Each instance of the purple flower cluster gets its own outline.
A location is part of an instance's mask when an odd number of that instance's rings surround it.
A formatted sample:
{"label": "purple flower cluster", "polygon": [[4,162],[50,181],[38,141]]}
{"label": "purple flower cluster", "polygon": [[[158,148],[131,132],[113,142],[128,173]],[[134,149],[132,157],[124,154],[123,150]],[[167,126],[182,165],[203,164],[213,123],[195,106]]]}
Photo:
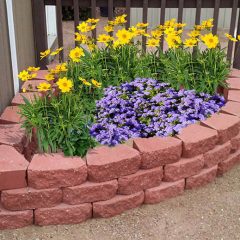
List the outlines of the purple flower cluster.
{"label": "purple flower cluster", "polygon": [[91,134],[99,143],[107,145],[115,145],[123,142],[131,138],[139,137],[164,136],[171,136],[177,134],[183,128],[190,124],[203,120],[219,110],[225,103],[224,98],[217,94],[212,96],[204,93],[196,93],[195,90],[181,90],[177,91],[169,87],[169,84],[163,83],[153,79],[142,79],[138,78],[133,81],[119,86],[109,87],[105,89],[105,93],[103,98],[97,102],[96,122],[91,129]]}

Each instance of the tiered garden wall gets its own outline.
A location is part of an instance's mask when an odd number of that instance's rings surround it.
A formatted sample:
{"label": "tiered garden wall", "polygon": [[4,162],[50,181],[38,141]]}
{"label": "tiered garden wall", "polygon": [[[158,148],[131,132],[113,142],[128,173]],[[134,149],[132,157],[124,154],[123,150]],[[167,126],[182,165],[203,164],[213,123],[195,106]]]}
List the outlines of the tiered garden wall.
{"label": "tiered garden wall", "polygon": [[[18,228],[33,224],[37,225],[66,224],[80,223],[93,217],[110,217],[144,204],[153,204],[184,193],[184,190],[196,188],[212,182],[217,176],[221,176],[235,165],[240,162],[240,71],[234,69],[228,81],[230,90],[225,90],[225,94],[228,100],[227,104],[222,108],[221,113],[215,114],[206,120],[196,124],[188,126],[175,137],[139,139],[135,139],[130,143],[116,146],[112,148],[103,146],[90,150],[85,159],[77,157],[64,157],[61,153],[53,154],[33,154],[35,146],[27,142],[24,132],[19,126],[18,105],[22,103],[21,95],[17,95],[12,101],[12,105],[5,110],[0,119],[0,189],[1,193],[0,216],[0,229]],[[43,81],[44,70],[39,72],[38,79],[32,81]],[[22,94],[30,98],[34,93]]]}

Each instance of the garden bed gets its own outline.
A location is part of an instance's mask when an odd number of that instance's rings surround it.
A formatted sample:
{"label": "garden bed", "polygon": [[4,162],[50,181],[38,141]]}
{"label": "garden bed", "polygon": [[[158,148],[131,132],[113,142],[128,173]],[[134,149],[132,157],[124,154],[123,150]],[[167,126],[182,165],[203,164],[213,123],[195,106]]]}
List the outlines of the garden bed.
{"label": "garden bed", "polygon": [[[19,228],[33,224],[38,225],[70,224],[82,222],[93,217],[111,217],[130,209],[138,207],[143,204],[150,204],[157,203],[184,193],[185,190],[200,187],[213,181],[216,177],[222,175],[240,162],[240,136],[239,132],[240,120],[240,70],[233,70],[228,81],[229,89],[224,90],[227,102],[220,112],[213,115],[207,119],[185,127],[176,137],[166,137],[136,138],[125,144],[118,145],[114,147],[101,146],[90,150],[84,159],[77,157],[64,157],[62,153],[48,154],[33,154],[35,146],[32,142],[30,146],[23,131],[19,126],[19,117],[16,113],[18,104],[22,103],[20,93],[14,98],[13,103],[14,107],[7,107],[0,119],[0,186],[1,196],[0,219],[0,229]],[[46,72],[40,71],[36,79],[41,80]],[[22,94],[29,98],[33,94]]]}

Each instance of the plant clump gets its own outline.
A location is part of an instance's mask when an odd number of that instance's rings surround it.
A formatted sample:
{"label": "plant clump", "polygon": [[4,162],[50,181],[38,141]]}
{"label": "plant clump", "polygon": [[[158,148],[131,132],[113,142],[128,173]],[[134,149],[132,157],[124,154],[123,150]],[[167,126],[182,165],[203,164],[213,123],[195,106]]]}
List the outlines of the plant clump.
{"label": "plant clump", "polygon": [[96,122],[91,129],[91,134],[100,144],[115,145],[124,142],[131,138],[139,137],[166,136],[172,136],[178,133],[183,128],[198,121],[203,120],[219,110],[224,105],[225,101],[223,97],[217,94],[213,95],[202,93],[198,93],[194,90],[175,90],[166,83],[162,83],[153,79],[142,79],[138,78],[129,83],[125,83],[117,87],[109,87],[105,89],[105,93],[103,98],[97,102],[96,118]]}

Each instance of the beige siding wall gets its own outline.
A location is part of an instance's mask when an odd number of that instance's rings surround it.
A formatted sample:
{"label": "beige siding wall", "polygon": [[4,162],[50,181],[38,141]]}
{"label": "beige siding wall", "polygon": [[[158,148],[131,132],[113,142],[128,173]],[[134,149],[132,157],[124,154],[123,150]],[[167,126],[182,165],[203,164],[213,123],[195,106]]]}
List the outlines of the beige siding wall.
{"label": "beige siding wall", "polygon": [[33,28],[32,17],[31,0],[13,0],[13,11],[15,30],[16,41],[17,55],[18,65],[19,71],[20,71],[31,65],[35,65],[34,43]]}
{"label": "beige siding wall", "polygon": [[[225,9],[220,9],[219,16],[219,22],[218,27],[221,29],[227,29],[230,27],[231,9]],[[194,26],[195,20],[196,9],[191,8],[187,9],[185,8],[183,12],[183,22],[187,23],[187,28],[191,28]],[[149,8],[148,11],[148,22],[150,23],[150,27],[153,27],[159,24],[160,20],[160,9],[158,8],[152,9],[154,8]],[[133,25],[137,23],[138,22],[142,21],[142,9],[140,8],[132,8],[131,11],[131,24]],[[177,18],[178,13],[178,9],[176,8],[167,8],[166,10],[166,14],[165,19],[167,20],[173,18]],[[209,18],[213,18],[213,8],[203,8],[201,14],[201,20],[205,20]]]}
{"label": "beige siding wall", "polygon": [[9,104],[12,98],[13,94],[13,83],[11,63],[9,39],[7,18],[6,7],[5,1],[0,0],[0,5],[0,112],[2,112],[5,107]]}

